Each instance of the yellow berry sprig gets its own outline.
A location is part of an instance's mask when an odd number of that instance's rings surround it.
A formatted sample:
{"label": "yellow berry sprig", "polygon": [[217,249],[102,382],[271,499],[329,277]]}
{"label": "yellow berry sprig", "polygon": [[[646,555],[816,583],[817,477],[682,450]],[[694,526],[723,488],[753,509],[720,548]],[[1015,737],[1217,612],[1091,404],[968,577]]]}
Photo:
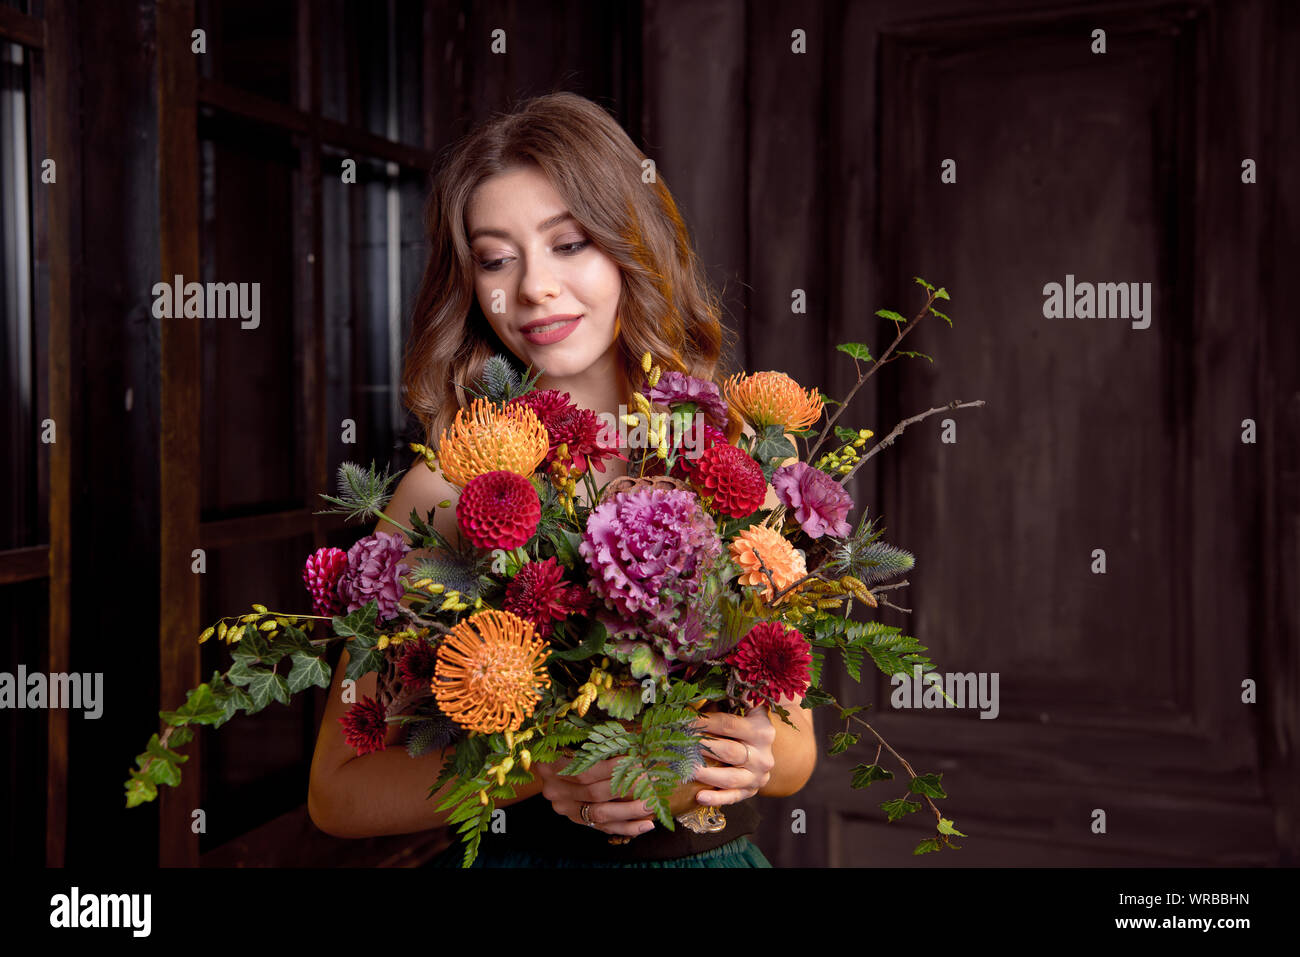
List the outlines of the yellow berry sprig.
{"label": "yellow berry sprig", "polygon": [[846,474],[855,466],[860,457],[859,450],[874,433],[871,429],[860,429],[853,442],[842,445],[839,449],[827,453],[817,460],[814,467],[824,471]]}
{"label": "yellow berry sprig", "polygon": [[600,667],[593,667],[587,682],[579,686],[577,695],[573,700],[564,704],[557,713],[557,717],[564,717],[571,709],[584,718],[590,706],[596,699],[602,689],[611,689],[613,684],[613,674],[607,671],[610,663],[608,657],[603,657]]}
{"label": "yellow berry sprig", "polygon": [[[309,631],[313,630],[315,619],[325,616],[308,616],[284,614],[269,611],[265,605],[255,603],[251,605],[253,612],[239,617],[227,616],[219,619],[218,623],[205,629],[199,636],[198,643],[204,643],[214,636],[230,645],[241,640],[249,629],[264,632],[267,639],[271,639],[280,629],[291,625]],[[227,624],[227,620],[232,620],[232,624]]]}

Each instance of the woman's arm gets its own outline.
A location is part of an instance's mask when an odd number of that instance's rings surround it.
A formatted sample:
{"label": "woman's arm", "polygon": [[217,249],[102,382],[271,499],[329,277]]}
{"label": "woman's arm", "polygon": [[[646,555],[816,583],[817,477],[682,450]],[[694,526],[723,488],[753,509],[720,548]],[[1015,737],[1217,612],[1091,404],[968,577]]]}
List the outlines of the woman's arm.
{"label": "woman's arm", "polygon": [[[345,740],[338,720],[352,704],[343,702],[342,684],[350,655],[343,650],[328,696],[312,762],[308,798],[309,813],[316,826],[335,837],[365,837],[416,832],[446,825],[448,812],[434,810],[455,783],[430,798],[427,793],[454,747],[412,758],[400,744],[401,728],[392,724],[387,735],[388,749],[359,756]],[[458,491],[418,459],[399,484],[385,513],[405,525],[413,507],[423,512],[445,499],[457,500]],[[454,509],[437,509],[433,525],[447,538],[456,535]],[[517,798],[495,801],[499,808],[542,792],[542,781],[537,778],[525,785],[516,786]],[[377,677],[372,672],[355,681],[355,701],[376,695]],[[399,528],[381,519],[375,531],[399,532]]]}

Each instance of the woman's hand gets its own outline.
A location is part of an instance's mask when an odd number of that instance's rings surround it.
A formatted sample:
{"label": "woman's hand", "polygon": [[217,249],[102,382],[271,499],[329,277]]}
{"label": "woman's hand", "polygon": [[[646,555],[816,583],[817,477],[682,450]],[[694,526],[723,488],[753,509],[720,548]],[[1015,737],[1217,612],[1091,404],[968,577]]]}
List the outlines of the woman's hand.
{"label": "woman's hand", "polygon": [[693,780],[709,785],[695,796],[699,804],[716,806],[737,803],[754,796],[768,783],[775,764],[773,749],[776,733],[768,707],[763,705],[744,716],[718,712],[701,713],[696,729],[705,735],[700,746],[724,767],[704,766],[697,770]]}
{"label": "woman's hand", "polygon": [[[610,758],[595,765],[579,775],[565,776],[558,774],[558,768],[568,765],[568,758],[552,763],[533,762],[532,769],[537,771],[543,782],[542,795],[551,802],[555,812],[583,826],[591,826],[608,834],[631,837],[647,832],[655,827],[652,813],[642,800],[614,798],[612,794],[611,776],[619,758]],[[588,814],[591,824],[583,820],[581,812],[583,802],[589,802]]]}

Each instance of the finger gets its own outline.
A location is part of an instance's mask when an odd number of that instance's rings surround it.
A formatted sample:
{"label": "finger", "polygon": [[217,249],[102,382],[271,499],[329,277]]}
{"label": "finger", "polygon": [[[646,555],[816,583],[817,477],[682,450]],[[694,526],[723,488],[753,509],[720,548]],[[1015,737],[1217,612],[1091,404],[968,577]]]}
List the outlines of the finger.
{"label": "finger", "polygon": [[611,777],[615,766],[620,758],[611,758],[596,764],[577,775],[559,775],[561,780],[581,784],[590,784],[602,780],[606,780]]}
{"label": "finger", "polygon": [[588,817],[597,824],[634,822],[650,820],[653,814],[643,801],[635,800],[628,801],[616,800],[595,803],[591,804],[588,810]]}
{"label": "finger", "polygon": [[701,748],[722,764],[739,766],[744,763],[751,750],[743,743],[734,739],[706,738],[701,739]]}
{"label": "finger", "polygon": [[717,789],[736,789],[757,788],[757,777],[753,772],[745,768],[725,767],[703,767],[697,771],[693,779],[698,782],[710,785]]}
{"label": "finger", "polygon": [[757,793],[756,789],[733,789],[718,790],[714,789],[702,790],[696,795],[696,801],[701,804],[715,806],[737,803],[752,797]]}

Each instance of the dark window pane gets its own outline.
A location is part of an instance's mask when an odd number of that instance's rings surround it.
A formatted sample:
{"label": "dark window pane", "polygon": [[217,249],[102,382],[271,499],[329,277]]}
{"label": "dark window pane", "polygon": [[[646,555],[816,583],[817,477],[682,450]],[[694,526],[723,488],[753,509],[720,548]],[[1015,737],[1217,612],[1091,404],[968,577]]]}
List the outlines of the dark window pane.
{"label": "dark window pane", "polygon": [[[34,281],[32,214],[33,166],[29,109],[31,72],[27,50],[18,45],[0,41],[0,297],[4,318],[3,356],[0,360],[0,390],[5,408],[0,420],[0,446],[8,451],[0,471],[0,516],[0,550],[28,546],[47,540],[45,516],[41,515],[38,461],[42,447],[39,414],[43,381],[38,365],[41,358],[33,319]],[[57,423],[64,435],[55,437],[69,438],[68,423]]]}
{"label": "dark window pane", "polygon": [[[0,859],[24,866],[41,866],[44,861],[48,722],[49,710],[23,708],[5,712],[5,719],[0,725],[0,749],[3,753],[7,785],[0,790]],[[48,660],[45,650],[48,633],[48,580],[43,579],[0,587],[0,605],[8,612],[0,622],[0,670],[16,676],[19,664],[26,666],[26,673],[47,672]]]}
{"label": "dark window pane", "polygon": [[320,50],[322,115],[396,141],[422,146],[423,60],[437,45],[424,39],[422,3],[418,0],[325,0],[315,8],[327,24],[342,24],[342,28],[324,28]]}
{"label": "dark window pane", "polygon": [[287,104],[293,103],[296,62],[296,17],[294,0],[200,0],[196,9],[196,28],[205,29],[207,52],[199,56],[199,69],[201,74],[242,90]]}
{"label": "dark window pane", "polygon": [[286,134],[219,115],[204,115],[201,124],[202,227],[201,254],[204,283],[238,284],[241,306],[258,305],[258,315],[245,319],[251,307],[234,316],[181,320],[202,322],[202,454],[203,476],[202,505],[206,519],[241,508],[294,508],[302,505],[300,358],[295,335],[293,238],[295,193],[298,187],[297,152]]}

